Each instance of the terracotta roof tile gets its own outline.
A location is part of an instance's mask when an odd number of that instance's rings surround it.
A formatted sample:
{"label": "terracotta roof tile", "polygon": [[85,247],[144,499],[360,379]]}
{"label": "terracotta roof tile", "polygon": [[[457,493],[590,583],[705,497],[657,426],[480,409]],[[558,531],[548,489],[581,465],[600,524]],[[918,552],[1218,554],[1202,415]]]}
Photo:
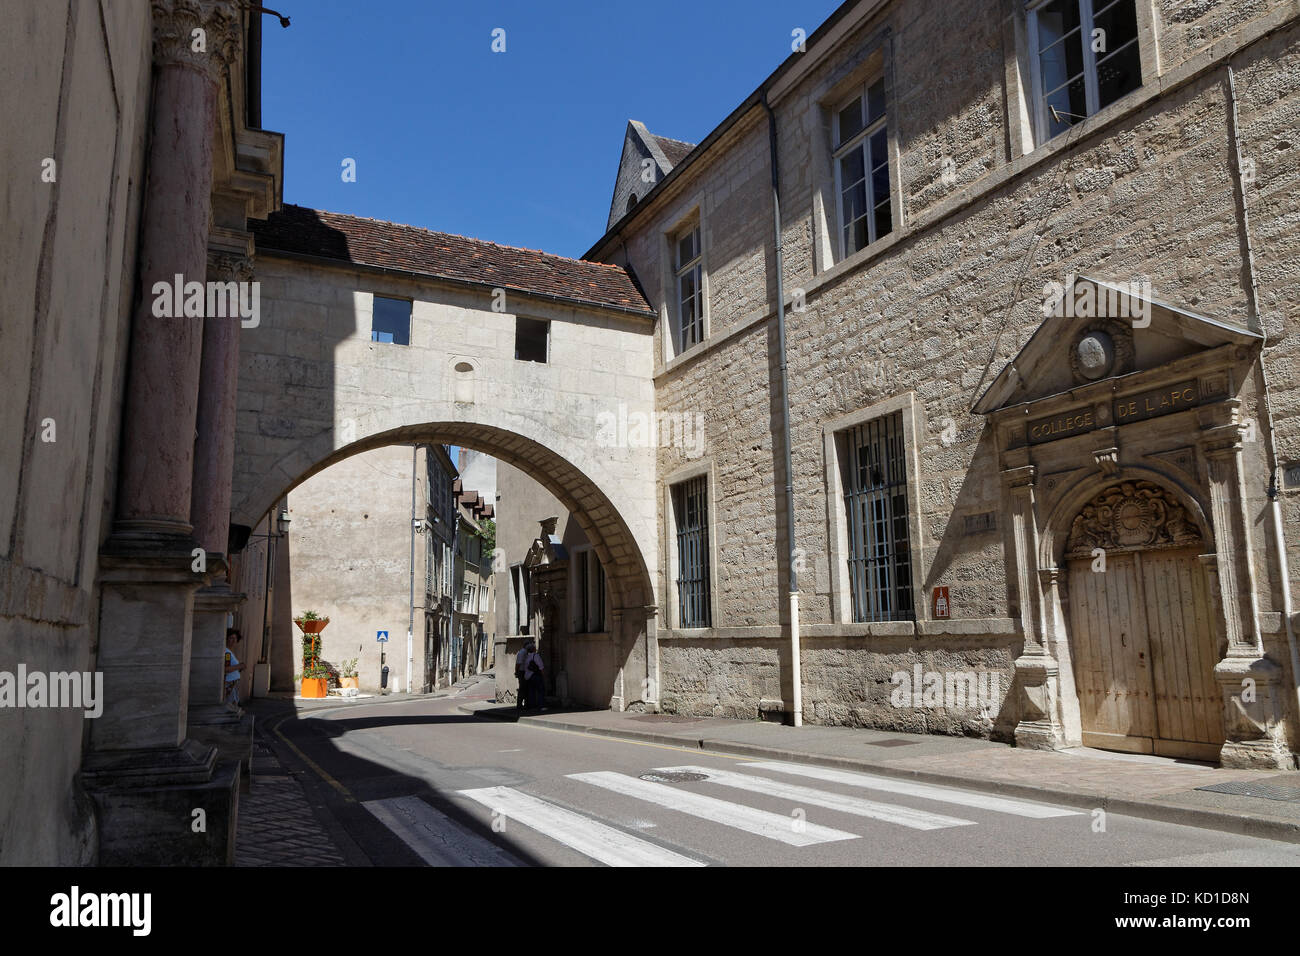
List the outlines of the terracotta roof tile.
{"label": "terracotta roof tile", "polygon": [[548,296],[650,314],[652,310],[632,277],[621,267],[496,244],[492,242],[382,221],[287,204],[265,221],[249,220],[258,249],[305,255]]}

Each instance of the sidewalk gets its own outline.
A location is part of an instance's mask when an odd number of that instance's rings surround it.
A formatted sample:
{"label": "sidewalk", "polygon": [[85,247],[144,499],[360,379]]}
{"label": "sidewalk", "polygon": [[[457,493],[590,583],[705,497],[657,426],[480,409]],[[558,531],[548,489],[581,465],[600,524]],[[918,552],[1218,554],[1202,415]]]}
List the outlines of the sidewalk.
{"label": "sidewalk", "polygon": [[[480,700],[459,705],[463,713],[556,729],[790,762],[811,763],[1039,800],[1081,808],[1300,843],[1300,772],[1222,769],[1202,764],[1085,749],[1056,752],[1025,750],[987,740],[815,725],[796,727],[766,722],[598,711],[551,712],[517,718],[515,707]],[[1225,786],[1234,793],[1204,788]]]}

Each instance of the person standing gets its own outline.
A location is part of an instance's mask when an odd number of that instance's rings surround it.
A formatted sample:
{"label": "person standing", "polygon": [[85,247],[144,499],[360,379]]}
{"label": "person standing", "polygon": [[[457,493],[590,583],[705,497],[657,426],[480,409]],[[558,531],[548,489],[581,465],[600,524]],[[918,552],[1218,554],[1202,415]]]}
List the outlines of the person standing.
{"label": "person standing", "polygon": [[529,709],[545,710],[545,695],[543,671],[545,666],[531,639],[528,645],[529,654],[525,662],[525,678],[529,687]]}
{"label": "person standing", "polygon": [[526,663],[533,646],[531,638],[525,641],[524,646],[516,653],[515,674],[518,683],[517,700],[517,712],[521,711],[526,707],[529,688],[526,677]]}
{"label": "person standing", "polygon": [[247,666],[239,662],[234,653],[234,647],[242,638],[241,632],[235,628],[228,628],[226,638],[225,663],[225,700],[238,706],[239,702],[238,689],[241,675]]}

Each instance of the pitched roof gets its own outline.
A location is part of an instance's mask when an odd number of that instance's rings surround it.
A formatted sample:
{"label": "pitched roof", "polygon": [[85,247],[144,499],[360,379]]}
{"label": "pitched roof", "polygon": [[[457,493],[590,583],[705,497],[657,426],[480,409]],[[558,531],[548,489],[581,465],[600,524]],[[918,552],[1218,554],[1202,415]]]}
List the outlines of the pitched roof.
{"label": "pitched roof", "polygon": [[492,242],[382,221],[286,204],[265,221],[249,220],[258,249],[340,261],[533,294],[649,315],[653,312],[632,277],[622,267],[568,258],[538,251],[500,245]]}
{"label": "pitched roof", "polygon": [[653,134],[651,134],[670,163],[674,167],[694,149],[696,144],[689,143]]}

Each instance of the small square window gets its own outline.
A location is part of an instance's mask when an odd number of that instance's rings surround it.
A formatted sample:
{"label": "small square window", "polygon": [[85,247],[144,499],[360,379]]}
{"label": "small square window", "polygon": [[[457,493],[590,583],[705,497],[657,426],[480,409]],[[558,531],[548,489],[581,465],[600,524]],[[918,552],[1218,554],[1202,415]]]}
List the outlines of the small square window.
{"label": "small square window", "polygon": [[403,345],[409,345],[411,313],[412,305],[411,300],[397,299],[374,295],[373,300],[371,341]]}
{"label": "small square window", "polygon": [[522,317],[516,317],[515,360],[544,363],[548,362],[548,346],[549,322]]}

